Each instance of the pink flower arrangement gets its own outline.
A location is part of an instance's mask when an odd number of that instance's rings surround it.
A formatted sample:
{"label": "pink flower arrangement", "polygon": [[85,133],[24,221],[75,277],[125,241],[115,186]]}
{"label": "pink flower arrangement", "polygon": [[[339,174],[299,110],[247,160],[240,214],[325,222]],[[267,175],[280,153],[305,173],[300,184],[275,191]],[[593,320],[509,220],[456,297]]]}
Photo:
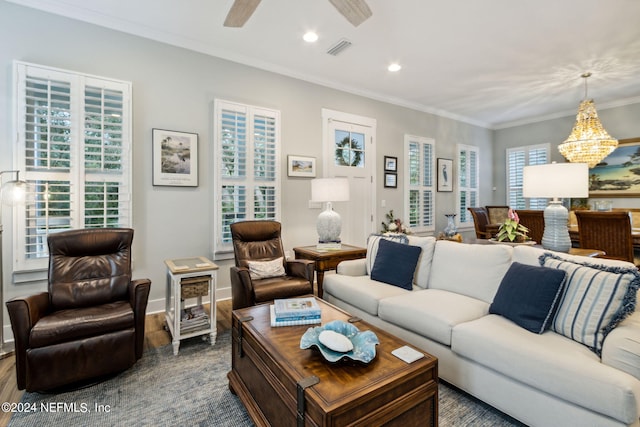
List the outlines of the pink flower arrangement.
{"label": "pink flower arrangement", "polygon": [[497,241],[503,241],[507,239],[512,242],[517,241],[525,241],[530,239],[527,235],[529,229],[519,223],[519,218],[516,211],[510,208],[508,212],[507,218],[504,223],[500,227],[497,236]]}

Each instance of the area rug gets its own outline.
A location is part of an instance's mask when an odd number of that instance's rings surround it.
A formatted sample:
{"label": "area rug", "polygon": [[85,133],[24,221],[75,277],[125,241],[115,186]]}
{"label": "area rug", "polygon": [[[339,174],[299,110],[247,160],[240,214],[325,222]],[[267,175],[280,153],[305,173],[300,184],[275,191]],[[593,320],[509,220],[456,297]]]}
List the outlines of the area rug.
{"label": "area rug", "polygon": [[[178,355],[174,356],[170,345],[146,351],[143,357],[130,369],[104,382],[79,390],[57,394],[25,393],[20,404],[20,412],[14,413],[9,425],[13,427],[54,425],[59,426],[172,426],[183,425],[240,427],[253,425],[239,399],[229,391],[227,377],[231,364],[231,348],[230,331],[218,336],[216,344],[212,346],[198,338],[182,341]],[[439,393],[439,425],[447,427],[468,426],[523,426],[518,422],[468,395],[440,382]]]}

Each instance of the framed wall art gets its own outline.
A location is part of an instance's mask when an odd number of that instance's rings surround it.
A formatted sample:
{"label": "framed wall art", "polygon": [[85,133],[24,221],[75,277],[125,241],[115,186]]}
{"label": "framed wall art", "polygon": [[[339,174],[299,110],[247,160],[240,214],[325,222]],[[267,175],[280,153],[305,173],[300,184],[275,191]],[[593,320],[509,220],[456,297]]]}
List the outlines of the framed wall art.
{"label": "framed wall art", "polygon": [[384,157],[384,168],[385,172],[397,172],[397,157],[385,156]]}
{"label": "framed wall art", "polygon": [[619,145],[613,152],[594,167],[589,170],[589,197],[597,198],[602,197],[640,197],[640,138],[633,138],[631,139],[619,140]]}
{"label": "framed wall art", "polygon": [[395,173],[385,173],[384,176],[384,187],[387,188],[397,188],[397,174]]}
{"label": "framed wall art", "polygon": [[316,177],[316,157],[306,157],[302,156],[288,155],[287,158],[287,175],[291,177],[303,177],[312,178]]}
{"label": "framed wall art", "polygon": [[171,186],[194,187],[198,187],[198,134],[159,129],[153,128],[152,133],[153,179],[153,186]]}
{"label": "framed wall art", "polygon": [[453,192],[453,182],[454,178],[453,173],[453,160],[451,159],[437,158],[437,192]]}

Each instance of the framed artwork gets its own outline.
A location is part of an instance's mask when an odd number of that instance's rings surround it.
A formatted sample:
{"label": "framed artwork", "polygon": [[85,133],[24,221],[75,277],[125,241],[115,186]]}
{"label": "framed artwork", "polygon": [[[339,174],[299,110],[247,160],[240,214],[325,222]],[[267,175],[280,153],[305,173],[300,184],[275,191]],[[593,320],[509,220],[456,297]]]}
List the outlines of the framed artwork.
{"label": "framed artwork", "polygon": [[631,139],[619,140],[619,145],[614,151],[597,165],[589,170],[589,197],[640,197],[640,138],[633,138]]}
{"label": "framed artwork", "polygon": [[397,172],[397,157],[385,156],[384,157],[384,171],[387,172]]}
{"label": "framed artwork", "polygon": [[453,173],[453,159],[437,158],[437,192],[453,192],[453,182],[454,178]]}
{"label": "framed artwork", "polygon": [[387,188],[397,188],[397,174],[395,173],[385,173],[384,176],[384,187]]}
{"label": "framed artwork", "polygon": [[287,175],[291,177],[305,177],[312,178],[316,177],[316,157],[307,157],[291,155],[287,155]]}
{"label": "framed artwork", "polygon": [[171,186],[194,187],[198,187],[198,134],[159,129],[153,128],[152,133],[153,179],[153,186]]}

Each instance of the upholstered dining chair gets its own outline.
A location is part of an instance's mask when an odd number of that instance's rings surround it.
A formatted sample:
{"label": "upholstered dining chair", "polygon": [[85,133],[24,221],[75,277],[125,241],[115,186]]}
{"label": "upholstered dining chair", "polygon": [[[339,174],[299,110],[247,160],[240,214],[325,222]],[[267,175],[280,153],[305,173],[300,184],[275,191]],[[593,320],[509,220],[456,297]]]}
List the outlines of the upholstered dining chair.
{"label": "upholstered dining chair", "polygon": [[6,302],[15,341],[16,373],[18,389],[41,391],[77,386],[130,368],[143,354],[145,314],[151,282],[147,279],[131,280],[131,248],[133,237],[133,229],[70,229],[47,237],[49,251],[48,290],[31,296],[14,298]]}
{"label": "upholstered dining chair", "polygon": [[485,207],[488,217],[489,224],[503,224],[508,217],[509,206],[501,206],[503,205],[497,206],[487,205]]}
{"label": "upholstered dining chair", "polygon": [[471,212],[474,222],[474,226],[476,234],[476,238],[481,239],[490,239],[493,237],[491,232],[487,231],[487,226],[489,223],[488,215],[486,209],[483,207],[468,207],[467,209]]}
{"label": "upholstered dining chair", "polygon": [[281,236],[281,225],[278,221],[257,220],[236,222],[230,225],[235,259],[235,266],[230,268],[230,274],[232,290],[232,309],[237,309],[271,301],[278,299],[313,294],[313,286],[315,262],[311,260],[287,260],[285,256]]}
{"label": "upholstered dining chair", "polygon": [[604,258],[624,260],[629,262],[634,263],[634,255],[631,222],[629,212],[621,211],[600,212],[596,211],[578,210],[575,212],[577,218],[580,247],[601,250],[605,252]]}
{"label": "upholstered dining chair", "polygon": [[545,222],[544,221],[544,210],[528,210],[520,209],[515,211],[519,218],[520,223],[524,226],[529,229],[528,236],[534,241],[539,244],[541,244],[544,231]]}

